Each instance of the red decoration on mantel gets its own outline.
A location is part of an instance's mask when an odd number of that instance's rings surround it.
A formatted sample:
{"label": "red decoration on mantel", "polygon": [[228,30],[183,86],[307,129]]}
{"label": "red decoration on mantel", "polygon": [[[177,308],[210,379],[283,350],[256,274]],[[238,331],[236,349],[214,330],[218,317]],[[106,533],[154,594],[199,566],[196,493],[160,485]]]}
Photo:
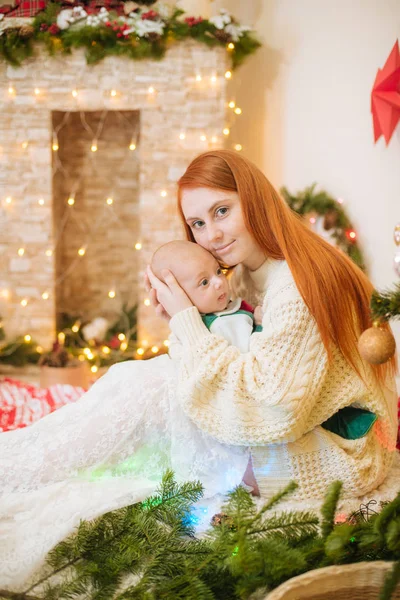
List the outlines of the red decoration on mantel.
{"label": "red decoration on mantel", "polygon": [[378,70],[371,95],[371,111],[373,116],[374,136],[375,142],[383,135],[387,145],[400,118],[400,57],[399,42],[397,40],[383,68]]}

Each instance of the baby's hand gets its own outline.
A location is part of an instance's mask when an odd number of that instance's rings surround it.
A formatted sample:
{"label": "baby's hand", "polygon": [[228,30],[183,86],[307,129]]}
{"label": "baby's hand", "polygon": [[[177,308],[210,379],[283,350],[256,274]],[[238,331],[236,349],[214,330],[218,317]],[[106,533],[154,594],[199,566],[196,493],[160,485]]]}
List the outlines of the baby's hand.
{"label": "baby's hand", "polygon": [[262,325],[263,311],[261,304],[254,309],[254,320],[256,325]]}

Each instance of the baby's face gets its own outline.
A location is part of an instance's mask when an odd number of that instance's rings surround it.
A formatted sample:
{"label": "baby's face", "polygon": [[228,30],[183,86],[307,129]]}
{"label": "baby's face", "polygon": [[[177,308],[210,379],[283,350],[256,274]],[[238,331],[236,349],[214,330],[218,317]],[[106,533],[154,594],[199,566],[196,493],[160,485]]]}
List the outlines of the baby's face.
{"label": "baby's face", "polygon": [[225,309],[229,301],[229,285],[226,277],[222,272],[218,263],[210,253],[205,252],[200,261],[199,257],[187,257],[185,261],[184,266],[179,269],[178,281],[193,303],[201,313],[209,313],[221,311]]}

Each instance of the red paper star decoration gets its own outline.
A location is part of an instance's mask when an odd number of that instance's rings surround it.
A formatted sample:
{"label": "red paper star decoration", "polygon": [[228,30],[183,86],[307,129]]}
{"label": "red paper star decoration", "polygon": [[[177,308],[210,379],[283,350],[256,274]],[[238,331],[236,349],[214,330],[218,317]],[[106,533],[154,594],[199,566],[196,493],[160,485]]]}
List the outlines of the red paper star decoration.
{"label": "red paper star decoration", "polygon": [[400,56],[399,43],[397,39],[383,69],[379,69],[375,80],[371,95],[371,110],[373,117],[374,136],[375,142],[383,135],[387,145],[400,118]]}

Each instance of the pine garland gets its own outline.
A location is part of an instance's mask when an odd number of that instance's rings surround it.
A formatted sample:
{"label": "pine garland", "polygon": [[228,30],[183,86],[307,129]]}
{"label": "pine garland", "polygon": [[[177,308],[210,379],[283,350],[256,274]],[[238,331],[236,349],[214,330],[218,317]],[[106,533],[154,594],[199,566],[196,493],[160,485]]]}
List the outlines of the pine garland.
{"label": "pine garland", "polygon": [[290,208],[302,216],[314,213],[324,218],[324,228],[329,231],[339,247],[362,269],[366,269],[364,257],[361,249],[357,241],[356,236],[353,239],[350,234],[355,233],[353,226],[346,212],[338,201],[323,190],[315,192],[316,185],[315,183],[294,195],[290,194],[287,188],[283,187],[280,191]]}
{"label": "pine garland", "polygon": [[110,512],[90,522],[82,522],[76,532],[53,549],[47,558],[53,572],[22,593],[0,592],[0,597],[16,600],[65,600],[80,596],[95,600],[240,600],[264,596],[267,592],[288,579],[310,570],[334,564],[381,560],[395,561],[394,568],[386,580],[381,599],[387,600],[400,579],[400,495],[382,508],[380,514],[374,513],[366,517],[364,509],[354,514],[344,524],[336,525],[334,521],[341,485],[338,481],[329,489],[321,510],[322,522],[310,512],[276,512],[279,502],[296,488],[292,483],[281,493],[272,498],[261,510],[257,510],[252,498],[241,486],[229,494],[223,509],[227,519],[212,529],[201,540],[194,537],[192,504],[202,497],[202,485],[198,482],[177,485],[172,472],[166,472],[158,492],[144,502]]}
{"label": "pine garland", "polygon": [[391,319],[400,319],[400,282],[391,290],[387,290],[380,293],[377,291],[374,292],[371,299],[371,310],[373,319],[381,321],[387,321]]}
{"label": "pine garland", "polygon": [[[168,16],[162,17],[154,11],[155,16],[149,15],[149,21],[157,19],[163,24],[162,33],[139,34],[134,31],[126,35],[122,32],[133,24],[132,19],[111,11],[107,14],[110,20],[101,22],[95,26],[84,23],[75,23],[67,29],[61,29],[57,24],[57,17],[61,9],[61,3],[51,1],[44,11],[37,14],[29,31],[20,26],[6,28],[0,31],[0,57],[14,66],[19,66],[28,58],[34,55],[35,44],[43,44],[51,56],[58,54],[68,54],[75,48],[84,48],[88,65],[98,62],[107,56],[124,56],[134,60],[150,58],[158,60],[162,59],[170,46],[176,42],[193,39],[210,47],[221,46],[228,49],[233,69],[242,63],[247,56],[255,52],[261,45],[254,35],[246,28],[241,29],[232,16],[228,25],[240,29],[238,35],[232,35],[229,29],[218,28],[211,20],[191,17],[184,18],[185,12],[177,8]],[[146,10],[139,9],[139,16],[146,19]],[[100,15],[98,10],[92,15]]]}

